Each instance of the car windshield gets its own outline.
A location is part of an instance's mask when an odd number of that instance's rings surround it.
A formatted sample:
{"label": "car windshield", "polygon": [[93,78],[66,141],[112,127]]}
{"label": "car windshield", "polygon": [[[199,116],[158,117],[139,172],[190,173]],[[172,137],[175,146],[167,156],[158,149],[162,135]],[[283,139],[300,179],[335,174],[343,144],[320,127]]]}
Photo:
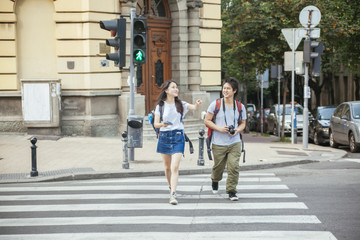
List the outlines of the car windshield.
{"label": "car windshield", "polygon": [[[303,114],[303,108],[302,108],[299,106],[295,106],[296,111],[297,115],[299,115]],[[285,115],[291,115],[291,106],[286,106],[285,109]],[[284,114],[283,113],[283,106],[280,106],[280,115]]]}
{"label": "car windshield", "polygon": [[252,106],[247,106],[247,111],[250,112],[254,112],[254,107]]}
{"label": "car windshield", "polygon": [[324,109],[319,109],[318,116],[319,116],[319,120],[330,120],[331,116],[332,116],[332,114],[336,108],[322,108]]}
{"label": "car windshield", "polygon": [[356,119],[360,119],[360,103],[355,103],[357,104],[352,104],[353,113],[353,117]]}

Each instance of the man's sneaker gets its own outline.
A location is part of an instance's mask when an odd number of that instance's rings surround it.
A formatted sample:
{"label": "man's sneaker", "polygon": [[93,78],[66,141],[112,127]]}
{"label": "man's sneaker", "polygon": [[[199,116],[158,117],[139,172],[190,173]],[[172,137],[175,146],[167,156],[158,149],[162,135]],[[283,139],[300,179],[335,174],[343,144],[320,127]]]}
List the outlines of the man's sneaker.
{"label": "man's sneaker", "polygon": [[229,192],[229,199],[232,201],[238,201],[238,199],[237,195],[233,192]]}
{"label": "man's sneaker", "polygon": [[170,199],[169,203],[173,205],[177,205],[178,203],[178,201],[176,199],[176,194],[174,191],[171,195],[170,193]]}
{"label": "man's sneaker", "polygon": [[212,181],[212,192],[215,194],[219,193],[218,192],[218,182],[216,182]]}

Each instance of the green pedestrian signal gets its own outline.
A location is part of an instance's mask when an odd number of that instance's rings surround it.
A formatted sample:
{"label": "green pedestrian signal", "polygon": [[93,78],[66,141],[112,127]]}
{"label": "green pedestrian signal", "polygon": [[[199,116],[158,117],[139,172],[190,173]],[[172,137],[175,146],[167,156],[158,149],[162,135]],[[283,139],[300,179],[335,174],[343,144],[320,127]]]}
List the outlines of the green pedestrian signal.
{"label": "green pedestrian signal", "polygon": [[133,18],[133,30],[132,34],[133,44],[133,62],[138,65],[140,65],[146,63],[146,39],[147,27],[146,22],[147,24],[147,19],[141,16],[140,16]]}
{"label": "green pedestrian signal", "polygon": [[134,61],[138,62],[142,62],[144,59],[144,55],[143,51],[138,49],[139,50],[135,50],[133,56],[134,54]]}

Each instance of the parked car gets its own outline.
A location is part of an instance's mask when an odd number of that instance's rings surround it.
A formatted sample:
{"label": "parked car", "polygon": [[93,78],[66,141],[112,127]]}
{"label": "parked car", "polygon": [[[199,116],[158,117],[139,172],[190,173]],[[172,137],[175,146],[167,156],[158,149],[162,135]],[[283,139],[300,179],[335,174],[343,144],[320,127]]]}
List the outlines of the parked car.
{"label": "parked car", "polygon": [[351,152],[360,152],[360,101],[354,101],[350,102],[345,102],[338,106],[334,112],[330,120],[329,139],[330,137],[330,146],[334,148],[340,145],[348,145]]}
{"label": "parked car", "polygon": [[[270,108],[270,111],[267,119],[268,131],[269,132],[275,134],[277,134],[277,128],[282,126],[282,124],[283,104],[280,104],[280,109],[277,103]],[[295,104],[296,117],[297,133],[302,133],[303,129],[303,107],[299,104]],[[286,104],[285,107],[285,117],[284,132],[287,133],[291,133],[291,104]],[[278,117],[278,109],[279,109],[279,113],[280,115]]]}
{"label": "parked car", "polygon": [[255,116],[256,108],[255,104],[248,103],[246,109],[248,116],[249,120],[254,114]]}
{"label": "parked car", "polygon": [[[248,123],[250,132],[251,131],[256,131],[260,132],[261,130],[261,121],[260,123],[261,118],[260,114],[260,110],[258,110],[250,117]],[[263,110],[263,128],[264,132],[266,132],[267,126],[267,117],[270,110],[270,108],[266,108],[264,109]]]}
{"label": "parked car", "polygon": [[[267,122],[267,118],[269,114],[270,110],[270,108],[266,108],[264,109],[263,110],[263,132],[267,132],[267,126],[268,126]],[[259,110],[256,115],[257,123],[256,131],[261,132],[261,115]]]}
{"label": "parked car", "polygon": [[336,108],[336,106],[318,106],[314,112],[314,114],[315,118],[310,119],[309,122],[309,135],[308,133],[309,142],[312,141],[317,145],[322,144],[324,144],[329,142],[329,135],[330,119],[333,113]]}

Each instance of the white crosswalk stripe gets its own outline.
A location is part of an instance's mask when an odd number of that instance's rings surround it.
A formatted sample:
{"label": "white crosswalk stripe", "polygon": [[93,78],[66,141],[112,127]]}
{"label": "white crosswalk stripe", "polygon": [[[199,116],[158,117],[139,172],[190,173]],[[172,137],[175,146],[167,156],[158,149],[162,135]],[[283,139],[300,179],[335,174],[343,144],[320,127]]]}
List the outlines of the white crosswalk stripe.
{"label": "white crosswalk stripe", "polygon": [[6,185],[0,186],[0,240],[37,239],[50,239],[54,240],[75,239],[153,239],[159,240],[172,239],[185,239],[189,240],[198,239],[214,240],[223,239],[288,239],[292,240],[299,239],[336,239],[330,231],[318,231],[321,222],[316,216],[312,215],[305,203],[298,201],[296,195],[272,173],[245,172],[240,174],[238,189],[239,202],[230,202],[224,188],[225,181],[220,181],[219,194],[211,194],[211,180],[208,175],[179,176],[178,196],[179,204],[175,206],[169,204],[169,190],[164,176],[152,177],[115,179],[53,183],[22,184]]}

